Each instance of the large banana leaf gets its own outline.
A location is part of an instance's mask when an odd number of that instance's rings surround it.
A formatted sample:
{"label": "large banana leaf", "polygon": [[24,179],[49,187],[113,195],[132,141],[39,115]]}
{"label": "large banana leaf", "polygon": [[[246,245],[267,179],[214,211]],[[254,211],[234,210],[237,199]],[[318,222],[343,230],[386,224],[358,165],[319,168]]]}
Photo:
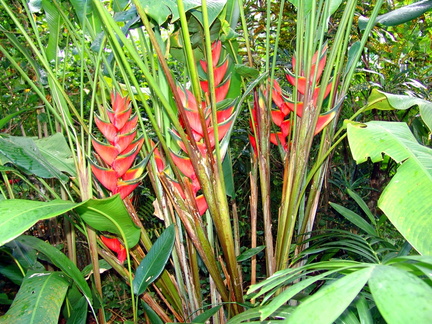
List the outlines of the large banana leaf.
{"label": "large banana leaf", "polygon": [[399,95],[387,93],[380,91],[376,89],[373,89],[368,99],[368,110],[374,109],[387,110],[391,110],[395,109],[400,110],[405,110],[414,106],[418,106],[421,118],[428,127],[431,132],[432,130],[432,102],[423,99],[410,96],[406,95]]}
{"label": "large banana leaf", "polygon": [[432,150],[419,144],[418,143],[405,123],[373,121],[366,123],[366,127],[352,124],[348,125],[348,137],[350,146],[354,159],[359,163],[365,162],[369,156],[373,162],[381,162],[383,152],[400,164],[396,174],[384,190],[379,200],[378,205],[400,232],[418,252],[424,255],[432,255]]}

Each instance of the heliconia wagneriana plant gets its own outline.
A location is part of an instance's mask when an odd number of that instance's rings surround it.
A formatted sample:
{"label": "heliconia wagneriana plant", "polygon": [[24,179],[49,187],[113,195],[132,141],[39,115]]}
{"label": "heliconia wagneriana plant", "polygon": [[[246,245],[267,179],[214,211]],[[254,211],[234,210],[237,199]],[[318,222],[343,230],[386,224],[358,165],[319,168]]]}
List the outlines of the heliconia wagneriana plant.
{"label": "heliconia wagneriana plant", "polygon": [[[313,57],[310,76],[310,80],[306,80],[305,74],[302,68],[298,74],[295,70],[296,62],[295,56],[293,56],[293,64],[294,74],[288,73],[286,77],[289,83],[298,90],[299,95],[296,103],[285,96],[278,82],[274,79],[272,93],[272,99],[277,108],[271,111],[271,118],[278,131],[270,133],[270,142],[276,145],[281,145],[286,152],[289,148],[288,140],[291,130],[291,113],[295,113],[299,119],[303,117],[304,104],[302,101],[307,86],[312,86],[314,82],[312,80],[316,74],[315,84],[318,84],[326,62],[326,47],[320,52],[316,52]],[[335,115],[334,111],[320,115],[312,135],[315,135],[322,131],[325,126],[328,125]],[[321,86],[315,86],[312,97],[312,105],[316,107]],[[263,101],[256,100],[254,109],[252,113],[256,125],[256,106],[263,103]],[[331,89],[331,83],[326,86],[324,95],[324,99],[327,97]],[[255,139],[252,135],[250,138],[252,147],[255,147]]]}
{"label": "heliconia wagneriana plant", "polygon": [[[200,83],[204,96],[207,100],[198,103],[191,91],[178,87],[177,92],[184,108],[187,121],[191,129],[193,138],[201,155],[202,156],[213,155],[214,149],[217,141],[221,141],[225,136],[230,128],[233,121],[234,105],[228,105],[218,108],[216,115],[216,121],[212,120],[211,108],[208,99],[210,97],[208,80],[201,80]],[[201,188],[193,167],[192,162],[187,155],[187,151],[184,144],[181,140],[176,131],[172,130],[173,137],[181,149],[181,154],[171,152],[171,156],[175,165],[190,182],[195,198],[197,206],[201,215],[208,209],[207,204],[203,195],[196,195]],[[212,56],[216,102],[219,103],[225,99],[229,90],[230,82],[229,78],[226,76],[229,62],[227,58],[221,60],[222,44],[218,41],[212,44]],[[207,61],[201,59],[200,64],[205,76],[207,73]],[[179,191],[180,195],[184,198],[184,192],[176,181],[169,179]],[[202,109],[202,113],[204,117],[204,124],[201,120],[199,109]],[[215,138],[215,127],[217,127],[217,138]]]}
{"label": "heliconia wagneriana plant", "polygon": [[109,120],[105,121],[99,116],[95,115],[95,122],[97,127],[105,138],[106,142],[99,141],[93,136],[92,141],[93,147],[100,161],[105,165],[101,167],[93,162],[91,166],[93,173],[100,183],[114,195],[118,193],[123,200],[141,183],[141,176],[144,170],[144,161],[133,166],[135,159],[139,152],[144,141],[143,135],[137,138],[137,132],[136,128],[138,120],[138,116],[132,114],[132,110],[129,99],[116,93],[111,94],[112,107],[106,109]]}
{"label": "heliconia wagneriana plant", "polygon": [[[96,157],[100,163],[105,166],[100,166],[92,162],[91,167],[94,175],[97,179],[112,195],[119,194],[123,200],[130,195],[135,188],[140,184],[144,168],[145,160],[135,165],[134,164],[136,158],[143,144],[144,138],[141,136],[137,137],[137,128],[138,116],[132,114],[132,110],[129,99],[117,93],[112,93],[111,96],[112,107],[105,109],[109,120],[104,120],[95,114],[95,122],[97,127],[107,141],[100,141],[93,137],[92,142]],[[115,252],[120,263],[124,262],[126,258],[126,250],[117,238],[109,238],[100,236],[102,242],[110,249]]]}

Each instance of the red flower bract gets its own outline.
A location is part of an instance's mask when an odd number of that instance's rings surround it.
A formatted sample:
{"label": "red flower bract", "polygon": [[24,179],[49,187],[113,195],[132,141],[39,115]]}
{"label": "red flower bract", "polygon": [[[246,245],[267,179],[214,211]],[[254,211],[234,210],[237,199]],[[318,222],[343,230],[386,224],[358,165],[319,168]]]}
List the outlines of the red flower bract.
{"label": "red flower bract", "polygon": [[143,163],[132,166],[144,142],[144,138],[141,136],[137,138],[137,132],[136,128],[138,120],[138,116],[132,114],[132,109],[129,104],[129,99],[116,93],[111,93],[112,108],[106,108],[109,121],[105,121],[98,116],[95,116],[95,122],[97,127],[105,138],[106,142],[99,141],[95,138],[91,138],[94,150],[107,167],[101,167],[94,163],[91,164],[92,171],[101,184],[113,194],[119,193],[122,199],[126,198],[140,183],[144,167]]}

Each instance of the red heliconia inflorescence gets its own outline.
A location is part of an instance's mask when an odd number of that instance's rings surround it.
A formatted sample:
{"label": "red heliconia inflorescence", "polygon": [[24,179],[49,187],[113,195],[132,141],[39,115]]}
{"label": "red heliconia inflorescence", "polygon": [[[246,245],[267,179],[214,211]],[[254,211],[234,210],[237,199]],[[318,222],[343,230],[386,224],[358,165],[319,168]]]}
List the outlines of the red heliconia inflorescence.
{"label": "red heliconia inflorescence", "polygon": [[127,251],[117,238],[108,238],[104,236],[100,236],[102,242],[111,250],[117,254],[118,262],[122,263],[126,260],[127,256]]}
{"label": "red heliconia inflorescence", "polygon": [[[178,87],[177,90],[184,108],[186,117],[192,131],[193,138],[196,143],[199,150],[202,155],[212,154],[217,141],[221,141],[225,136],[229,130],[233,121],[234,106],[230,106],[220,109],[216,112],[216,121],[212,121],[211,114],[211,109],[206,101],[197,102],[194,95],[188,90]],[[220,102],[226,98],[230,84],[230,79],[226,76],[229,63],[227,58],[221,60],[222,44],[219,40],[212,44],[212,63],[214,74],[214,80],[216,103]],[[173,129],[172,133],[183,153],[179,154],[171,152],[171,156],[175,164],[185,177],[189,178],[195,196],[201,188],[190,159],[186,156],[187,152],[184,144],[180,139],[177,133]],[[204,214],[208,207],[203,195],[197,195],[196,200],[200,215]],[[208,80],[201,80],[200,83],[205,98],[210,98],[209,84]],[[207,61],[201,59],[200,64],[205,75],[208,70]],[[201,123],[199,109],[202,109],[205,120],[205,129]],[[178,183],[172,180],[174,185],[179,189],[179,193],[183,198],[185,194]],[[210,147],[205,144],[205,130],[208,138]],[[215,138],[215,127],[217,127],[217,138]]]}
{"label": "red heliconia inflorescence", "polygon": [[93,163],[91,165],[93,173],[100,183],[114,195],[118,193],[123,200],[139,185],[144,168],[143,162],[133,166],[134,161],[142,146],[144,140],[143,136],[137,137],[137,132],[136,128],[138,120],[138,115],[132,115],[132,109],[129,104],[129,99],[116,93],[111,94],[112,105],[112,109],[106,109],[108,115],[109,121],[105,121],[96,115],[95,120],[96,125],[105,138],[107,142],[102,142],[94,138],[92,140],[93,147],[100,158],[105,164],[104,168]]}
{"label": "red heliconia inflorescence", "polygon": [[[272,92],[272,100],[278,109],[271,111],[271,118],[273,122],[279,129],[277,132],[270,134],[270,142],[276,145],[281,145],[286,152],[289,146],[287,139],[291,132],[290,115],[293,111],[300,119],[303,115],[304,103],[300,101],[296,103],[291,101],[284,96],[281,88],[278,82],[274,80]],[[326,61],[326,47],[320,52],[316,52],[313,57],[312,61],[311,72],[309,75],[311,79],[315,77],[314,75],[316,70],[316,83],[318,83],[324,69]],[[288,73],[286,77],[289,83],[295,87],[301,96],[305,95],[307,84],[312,85],[312,80],[307,81],[304,71],[301,69],[297,76],[297,81],[295,74]],[[314,132],[314,135],[318,134],[335,116],[335,112],[330,112],[319,116]],[[315,107],[316,105],[320,91],[320,86],[316,86],[312,96],[312,103]],[[326,86],[324,97],[325,99],[330,92],[332,85],[331,83]],[[250,136],[252,146],[256,149],[255,139],[254,136]],[[293,56],[293,68],[296,64],[296,58]],[[256,123],[256,112],[253,111],[253,118]]]}
{"label": "red heliconia inflorescence", "polygon": [[[111,93],[112,108],[105,109],[109,120],[105,121],[96,115],[95,120],[96,125],[106,140],[104,143],[92,137],[93,147],[98,156],[105,166],[99,166],[92,162],[91,167],[94,175],[103,186],[113,194],[119,194],[122,199],[124,199],[131,194],[141,181],[141,176],[144,170],[144,161],[136,165],[133,165],[136,157],[141,149],[144,140],[143,136],[137,137],[137,128],[138,116],[132,114],[132,110],[129,99],[116,93]],[[100,236],[103,243],[109,248],[116,253],[120,263],[125,262],[127,251],[117,238],[109,238]]]}

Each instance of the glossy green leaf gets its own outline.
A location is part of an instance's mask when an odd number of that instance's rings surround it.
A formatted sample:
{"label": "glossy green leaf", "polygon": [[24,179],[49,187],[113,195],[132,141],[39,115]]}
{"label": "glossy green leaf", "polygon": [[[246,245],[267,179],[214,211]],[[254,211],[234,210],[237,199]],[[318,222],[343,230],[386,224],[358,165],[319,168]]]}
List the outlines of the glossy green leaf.
{"label": "glossy green leaf", "polygon": [[365,221],[361,216],[350,210],[342,206],[335,203],[330,202],[330,205],[340,214],[355,225],[364,231],[368,234],[373,236],[377,236],[377,234],[375,228]]}
{"label": "glossy green leaf", "polygon": [[140,229],[134,224],[120,196],[118,194],[105,199],[91,199],[83,203],[83,204],[76,208],[76,210],[84,221],[90,226],[99,231],[106,231],[117,235],[126,241],[128,248],[131,248],[137,244],[140,237]]}
{"label": "glossy green leaf", "polygon": [[235,190],[233,172],[232,165],[232,161],[230,152],[227,152],[222,164],[224,178],[225,188],[226,194],[233,199],[235,199]]}
{"label": "glossy green leaf", "polygon": [[135,275],[133,282],[133,287],[135,295],[139,295],[143,293],[149,285],[157,279],[164,269],[167,262],[171,254],[175,239],[175,228],[173,224],[164,230],[164,231],[156,241],[137,269]]}
{"label": "glossy green leaf", "polygon": [[25,278],[10,308],[4,316],[0,318],[0,323],[49,324],[58,323],[60,311],[69,285],[69,281],[65,274],[58,272],[37,272],[35,273],[29,273]]}
{"label": "glossy green leaf", "polygon": [[51,0],[42,0],[42,5],[45,12],[45,19],[48,25],[49,30],[49,34],[48,43],[45,49],[46,54],[49,61],[54,61],[57,57],[58,46],[60,30],[62,22],[61,16],[56,6]]}
{"label": "glossy green leaf", "polygon": [[82,296],[76,303],[72,304],[71,314],[69,318],[68,319],[67,324],[85,324],[87,323],[88,303],[84,296]]}
{"label": "glossy green leaf", "polygon": [[400,110],[405,110],[410,108],[414,106],[418,106],[419,108],[421,118],[428,127],[431,132],[432,130],[432,102],[419,98],[413,97],[406,95],[397,95],[383,92],[376,89],[373,89],[368,99],[368,110],[374,109],[385,110],[391,110],[395,109]]}
{"label": "glossy green leaf", "polygon": [[237,261],[240,262],[244,261],[251,258],[252,257],[265,249],[265,247],[263,244],[262,246],[258,246],[254,248],[249,249],[240,254],[237,258]]}
{"label": "glossy green leaf", "polygon": [[[421,16],[427,11],[432,9],[432,0],[425,0],[413,3],[394,10],[382,15],[378,16],[374,23],[379,23],[388,26],[394,26],[408,22]],[[359,25],[360,29],[364,29],[369,19],[362,16],[359,20]]]}
{"label": "glossy green leaf", "polygon": [[388,155],[397,162],[401,164],[397,170],[397,172],[383,192],[378,202],[378,206],[413,247],[423,255],[432,255],[432,219],[429,214],[432,209],[432,149],[419,145],[405,123],[385,122],[372,121],[367,123],[365,128],[352,125],[348,125],[348,139],[353,156],[357,163],[363,163],[369,156],[374,163],[382,160],[382,153]]}
{"label": "glossy green leaf", "polygon": [[79,204],[77,204],[69,201],[55,200],[48,202],[43,202],[28,200],[16,199],[0,201],[0,246],[12,240],[27,230],[37,222],[40,220],[51,218],[62,214],[71,210]]}
{"label": "glossy green leaf", "polygon": [[371,266],[347,275],[340,279],[336,280],[332,283],[321,288],[318,292],[306,299],[297,307],[293,311],[291,315],[288,319],[288,323],[329,324],[334,322],[343,312],[347,308],[362,289],[369,279],[375,266]]}
{"label": "glossy green leaf", "polygon": [[[92,34],[97,35],[102,29],[102,24],[101,20],[99,16],[94,8],[91,0],[70,0],[71,4],[72,4],[76,14],[79,19],[82,26],[85,25],[85,18],[91,23],[86,25],[88,27],[89,25],[93,27],[93,31]],[[84,28],[83,27],[84,32],[87,28]]]}
{"label": "glossy green leaf", "polygon": [[369,285],[372,295],[377,306],[387,323],[429,323],[432,318],[432,288],[421,279],[408,272],[390,266],[380,265],[375,268],[369,281]]}
{"label": "glossy green leaf", "polygon": [[163,322],[153,309],[144,302],[142,302],[143,307],[146,314],[151,324],[163,324]]}
{"label": "glossy green leaf", "polygon": [[35,142],[39,150],[42,154],[50,163],[52,165],[60,171],[68,173],[71,177],[76,177],[77,172],[76,171],[75,164],[73,158],[73,154],[69,147],[63,134],[59,133],[55,133],[54,135],[47,137],[35,140]]}
{"label": "glossy green leaf", "polygon": [[61,172],[43,156],[33,139],[28,137],[20,137],[10,136],[8,137],[0,137],[0,164],[11,163],[24,170],[28,174],[32,174],[44,178],[56,178],[64,182],[68,181],[68,177]]}
{"label": "glossy green leaf", "polygon": [[63,253],[53,246],[35,237],[31,236],[22,235],[15,240],[20,244],[27,247],[31,249],[35,249],[43,254],[57,267],[63,271],[65,275],[69,276],[75,283],[80,290],[87,298],[90,302],[92,300],[92,296],[91,291],[88,285],[80,271],[72,261]]}

